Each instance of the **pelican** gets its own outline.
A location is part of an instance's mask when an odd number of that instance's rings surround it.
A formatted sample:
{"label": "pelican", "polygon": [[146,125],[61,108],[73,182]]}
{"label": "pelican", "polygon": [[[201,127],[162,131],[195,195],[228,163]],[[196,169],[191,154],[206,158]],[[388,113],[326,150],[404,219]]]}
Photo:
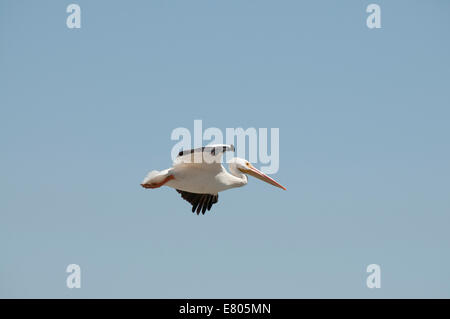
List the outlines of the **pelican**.
{"label": "pelican", "polygon": [[245,159],[234,157],[229,163],[229,172],[221,165],[222,155],[227,151],[236,151],[233,145],[217,144],[179,152],[171,168],[160,171],[153,170],[149,172],[141,184],[141,186],[147,189],[154,189],[163,186],[167,186],[175,189],[181,196],[185,200],[189,202],[192,206],[192,212],[205,214],[206,210],[210,210],[213,204],[218,203],[218,193],[231,188],[241,187],[247,184],[247,178],[246,174],[250,175],[279,188],[286,190],[283,186],[257,169]]}

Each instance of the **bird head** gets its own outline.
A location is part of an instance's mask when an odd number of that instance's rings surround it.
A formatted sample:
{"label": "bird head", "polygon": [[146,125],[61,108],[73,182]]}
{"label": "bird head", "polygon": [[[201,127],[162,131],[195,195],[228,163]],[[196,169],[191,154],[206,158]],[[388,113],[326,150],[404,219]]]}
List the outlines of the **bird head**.
{"label": "bird head", "polygon": [[273,179],[254,167],[250,162],[244,159],[240,158],[233,158],[230,163],[230,169],[234,171],[237,170],[242,173],[252,176],[272,185],[280,188],[284,190],[286,190],[286,188],[281,185]]}

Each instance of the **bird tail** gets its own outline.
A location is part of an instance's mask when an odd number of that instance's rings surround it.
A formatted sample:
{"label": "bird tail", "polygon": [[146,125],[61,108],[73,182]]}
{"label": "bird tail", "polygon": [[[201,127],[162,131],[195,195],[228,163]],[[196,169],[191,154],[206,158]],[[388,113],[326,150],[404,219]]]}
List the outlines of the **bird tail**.
{"label": "bird tail", "polygon": [[142,182],[141,184],[144,185],[151,184],[155,184],[160,183],[165,180],[168,176],[168,170],[159,171],[155,170],[154,170],[150,172],[149,172]]}

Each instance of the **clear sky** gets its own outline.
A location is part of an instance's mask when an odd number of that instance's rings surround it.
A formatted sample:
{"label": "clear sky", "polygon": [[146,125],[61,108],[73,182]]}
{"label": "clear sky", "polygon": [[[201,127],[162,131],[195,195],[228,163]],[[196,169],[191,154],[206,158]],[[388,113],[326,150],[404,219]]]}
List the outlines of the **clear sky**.
{"label": "clear sky", "polygon": [[[161,1],[35,1],[1,0],[0,11],[0,297],[124,298],[215,298],[219,297],[290,298],[331,298],[450,297],[450,40],[450,1],[373,1],[381,6],[381,29],[366,28],[366,8],[372,1],[177,0]],[[171,131],[178,127],[193,128],[194,119],[202,119],[204,127],[280,128],[280,170],[272,176],[288,188],[286,192],[251,178],[248,186],[220,193],[219,203],[206,216],[196,216],[173,189],[145,190],[138,185],[149,170],[170,167]],[[66,6],[72,2],[81,5],[81,30],[66,28]],[[82,266],[82,288],[66,288],[66,266],[73,263]],[[366,288],[366,266],[373,263],[381,265],[381,289]]]}

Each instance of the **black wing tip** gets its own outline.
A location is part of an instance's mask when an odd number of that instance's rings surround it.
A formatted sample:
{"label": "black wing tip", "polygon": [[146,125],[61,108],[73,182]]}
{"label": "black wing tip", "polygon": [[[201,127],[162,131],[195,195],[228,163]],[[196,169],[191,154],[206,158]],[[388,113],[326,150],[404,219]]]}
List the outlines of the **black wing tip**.
{"label": "black wing tip", "polygon": [[[187,150],[183,150],[178,153],[178,156],[181,156],[193,153],[198,151],[202,151],[202,152],[211,148],[211,154],[214,155],[215,155],[216,149],[220,147],[221,146],[212,147],[214,146],[204,146],[200,148],[191,149]],[[232,144],[228,145],[222,146],[222,152],[230,151],[235,152],[235,146]]]}
{"label": "black wing tip", "polygon": [[176,189],[177,192],[180,193],[182,198],[192,204],[192,213],[197,213],[198,216],[201,212],[203,216],[206,212],[211,210],[212,205],[218,202],[218,194],[204,194],[192,193]]}

